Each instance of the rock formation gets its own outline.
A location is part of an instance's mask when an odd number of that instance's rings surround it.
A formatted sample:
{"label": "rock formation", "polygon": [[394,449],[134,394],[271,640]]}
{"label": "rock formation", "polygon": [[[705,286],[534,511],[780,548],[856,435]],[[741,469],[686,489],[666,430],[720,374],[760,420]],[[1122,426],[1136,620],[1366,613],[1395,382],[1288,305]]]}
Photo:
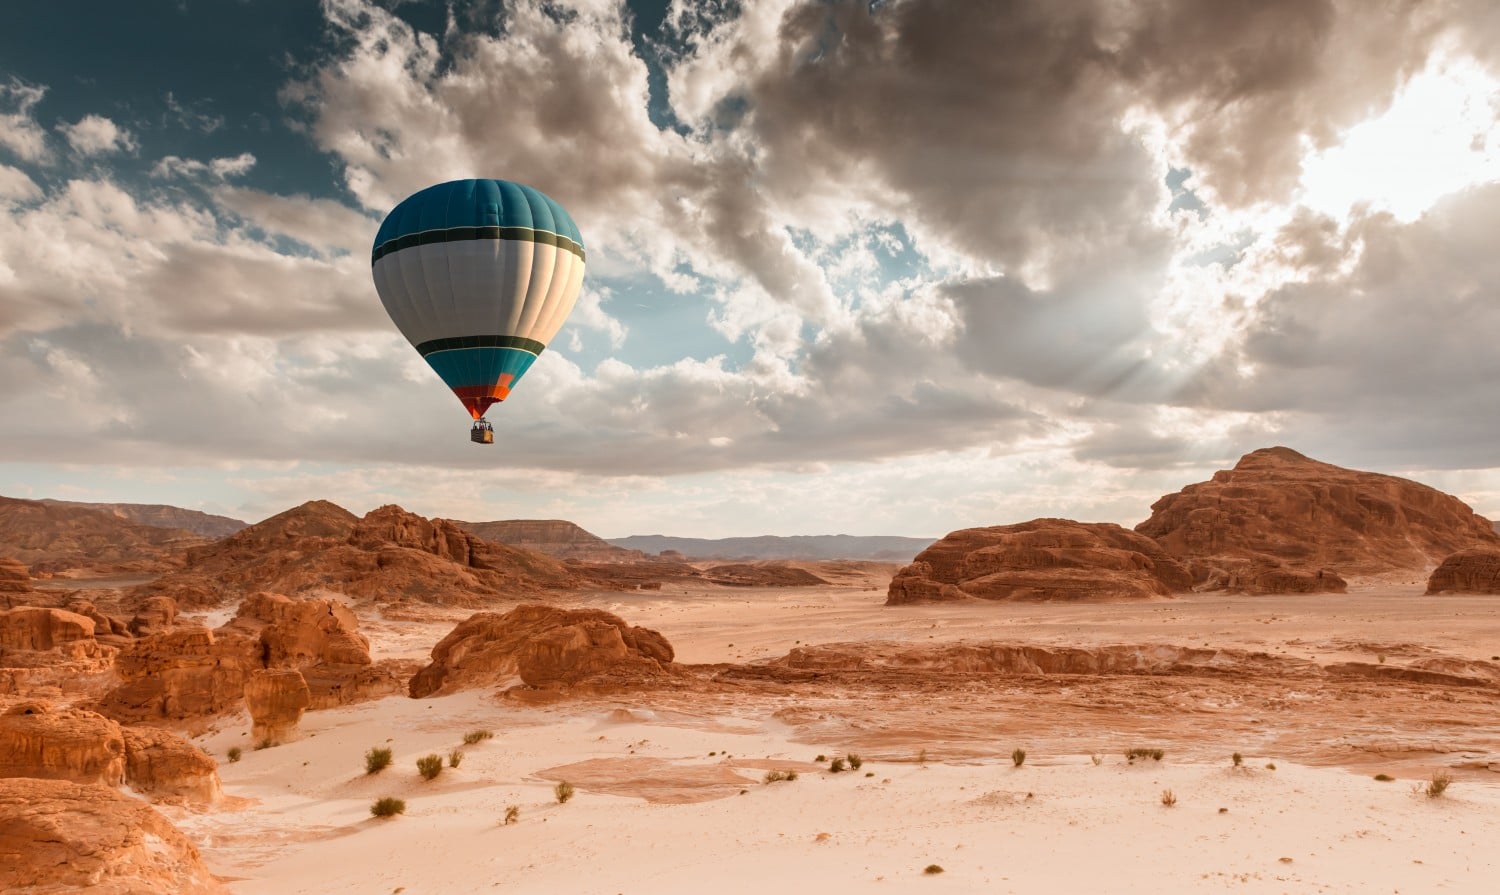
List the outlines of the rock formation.
{"label": "rock formation", "polygon": [[644,561],[647,555],[638,550],[630,550],[615,546],[571,522],[560,520],[512,520],[481,522],[454,521],[457,526],[482,539],[544,553],[559,558],[598,563],[633,562]]}
{"label": "rock formation", "polygon": [[827,581],[805,569],[782,562],[764,561],[753,563],[738,563],[714,565],[703,570],[703,579],[708,582],[725,586],[762,587],[791,587],[827,585]]}
{"label": "rock formation", "polygon": [[311,701],[309,689],[300,671],[293,669],[263,669],[253,673],[246,682],[244,689],[245,702],[252,721],[252,736],[256,742],[284,743],[297,739],[299,735],[297,728],[304,713]]}
{"label": "rock formation", "polygon": [[54,697],[97,695],[112,683],[116,648],[100,643],[95,636],[95,622],[89,617],[61,609],[34,607],[22,607],[0,612],[0,694]]}
{"label": "rock formation", "polygon": [[222,636],[204,626],[178,623],[163,633],[137,639],[120,651],[115,669],[123,682],[103,697],[97,709],[107,716],[126,722],[196,722],[239,707],[249,673],[264,666],[259,640],[235,632]]}
{"label": "rock formation", "polygon": [[950,534],[920,553],[912,564],[900,570],[890,584],[887,605],[976,598],[1001,601],[1149,599],[1189,589],[1191,580],[1187,570],[1149,538],[1110,523],[1083,523],[1059,519],[1039,519],[1021,524],[961,530]]}
{"label": "rock formation", "polygon": [[125,745],[126,781],[133,789],[160,798],[204,804],[216,803],[223,797],[215,760],[181,736],[158,728],[129,726],[121,728]]}
{"label": "rock formation", "polygon": [[124,782],[126,775],[126,750],[124,737],[118,724],[95,713],[74,708],[57,708],[43,700],[21,700],[0,711],[0,777],[32,777],[116,786]]}
{"label": "rock formation", "polygon": [[1286,447],[1273,447],[1246,454],[1233,469],[1216,472],[1210,481],[1194,484],[1155,502],[1151,517],[1135,529],[1157,540],[1167,552],[1190,564],[1199,586],[1254,591],[1343,590],[1342,578],[1426,571],[1450,553],[1475,546],[1500,546],[1500,534],[1459,499],[1426,486],[1393,476],[1350,470],[1312,460]]}
{"label": "rock formation", "polygon": [[73,507],[49,505],[44,502],[0,497],[0,555],[8,555],[28,565],[33,573],[81,573],[85,574],[154,573],[181,566],[183,552],[191,547],[207,543],[208,539],[184,530],[141,525],[104,512]]}
{"label": "rock formation", "polygon": [[0,780],[0,891],[44,895],[86,891],[95,895],[219,895],[225,891],[206,868],[196,847],[164,817],[148,805],[105,786],[79,784],[61,780],[16,778]]}
{"label": "rock formation", "polygon": [[7,609],[31,604],[29,598],[33,591],[29,570],[24,563],[9,557],[0,557],[0,609]]}
{"label": "rock formation", "polygon": [[1500,594],[1500,548],[1486,548],[1482,547],[1460,551],[1445,558],[1429,577],[1426,594],[1460,593],[1481,594]]}
{"label": "rock formation", "polygon": [[576,682],[603,672],[658,674],[673,661],[673,649],[663,636],[652,630],[630,626],[614,614],[592,609],[568,610],[539,605],[523,605],[505,614],[478,613],[461,623],[432,649],[432,662],[411,678],[409,695],[418,698],[497,684],[517,674],[528,684],[541,685]]}
{"label": "rock formation", "polygon": [[175,601],[169,597],[157,596],[146,599],[129,623],[128,630],[132,635],[140,637],[163,633],[172,627],[176,619],[178,608]]}
{"label": "rock formation", "polygon": [[361,519],[326,501],[313,501],[252,526],[220,542],[189,552],[185,569],[138,589],[137,598],[159,594],[172,596],[183,606],[213,606],[263,590],[294,595],[312,591],[341,593],[350,597],[384,601],[411,599],[442,604],[476,606],[493,600],[577,586],[581,578],[557,560],[545,555],[482,540],[445,520],[430,520],[392,506],[379,508]]}

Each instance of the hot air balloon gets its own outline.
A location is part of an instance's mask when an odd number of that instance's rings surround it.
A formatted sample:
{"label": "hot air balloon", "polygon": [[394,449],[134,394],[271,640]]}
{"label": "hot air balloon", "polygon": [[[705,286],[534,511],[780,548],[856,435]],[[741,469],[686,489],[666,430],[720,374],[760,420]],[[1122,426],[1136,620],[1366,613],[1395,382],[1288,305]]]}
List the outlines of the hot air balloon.
{"label": "hot air balloon", "polygon": [[493,429],[483,417],[492,405],[505,400],[562,325],[575,304],[584,275],[585,253],[579,229],[561,205],[532,187],[501,180],[469,179],[433,185],[406,198],[387,215],[377,232],[372,255],[372,274],[378,294],[395,325],[467,408],[474,421],[471,440],[493,444]]}

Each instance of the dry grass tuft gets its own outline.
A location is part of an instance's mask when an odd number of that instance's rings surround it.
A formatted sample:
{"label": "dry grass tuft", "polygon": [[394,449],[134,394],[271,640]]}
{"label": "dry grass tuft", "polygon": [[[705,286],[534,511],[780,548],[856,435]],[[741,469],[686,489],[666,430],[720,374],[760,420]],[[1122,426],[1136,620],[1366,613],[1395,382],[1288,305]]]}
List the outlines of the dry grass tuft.
{"label": "dry grass tuft", "polygon": [[1164,806],[1171,807],[1176,805],[1177,799],[1173,791],[1169,789],[1162,790],[1161,798],[1161,802]]}
{"label": "dry grass tuft", "polygon": [[392,750],[388,748],[374,747],[367,751],[365,755],[365,766],[367,774],[376,774],[390,765],[393,757]]}
{"label": "dry grass tuft", "polygon": [[494,734],[489,730],[474,730],[465,734],[463,738],[463,743],[471,746],[492,738]]}
{"label": "dry grass tuft", "polygon": [[559,804],[563,804],[570,800],[574,794],[574,787],[566,781],[561,781],[554,788],[554,792],[556,799]]}
{"label": "dry grass tuft", "polygon": [[1027,755],[1026,749],[1017,748],[1012,752],[1011,756],[1014,767],[1021,767],[1025,762]]}
{"label": "dry grass tuft", "polygon": [[384,797],[375,801],[369,810],[373,817],[386,818],[404,813],[406,805],[403,800],[392,797]]}
{"label": "dry grass tuft", "polygon": [[442,757],[436,754],[430,754],[416,760],[416,766],[421,776],[429,781],[435,778],[441,773],[443,766]]}

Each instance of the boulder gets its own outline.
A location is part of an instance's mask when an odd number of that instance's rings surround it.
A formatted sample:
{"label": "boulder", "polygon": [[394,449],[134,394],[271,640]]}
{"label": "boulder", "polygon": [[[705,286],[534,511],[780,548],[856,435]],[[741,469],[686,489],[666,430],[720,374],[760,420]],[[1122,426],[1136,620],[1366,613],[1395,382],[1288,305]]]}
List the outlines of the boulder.
{"label": "boulder", "polygon": [[297,728],[303,714],[311,702],[310,692],[301,672],[294,669],[267,669],[254,672],[245,683],[244,694],[247,709],[252,719],[252,736],[256,742],[284,743],[297,739],[299,735]]}
{"label": "boulder", "polygon": [[1430,576],[1426,594],[1460,593],[1481,594],[1500,594],[1500,548],[1474,548],[1451,554],[1443,560]]}
{"label": "boulder", "polygon": [[32,777],[114,786],[124,782],[126,773],[126,750],[124,737],[118,724],[95,713],[73,708],[58,708],[43,700],[24,700],[11,704],[0,713],[0,777]]}
{"label": "boulder", "polygon": [[0,891],[36,895],[55,895],[85,891],[95,895],[220,895],[226,891],[206,868],[196,847],[164,817],[148,805],[105,786],[80,784],[62,780],[14,778],[0,780]]}
{"label": "boulder", "polygon": [[178,611],[177,603],[169,597],[155,596],[145,599],[128,625],[130,633],[136,636],[149,636],[167,631],[174,624]]}
{"label": "boulder", "polygon": [[1149,538],[1110,523],[1084,523],[1061,519],[1040,519],[1020,524],[961,530],[951,533],[919,554],[913,563],[899,571],[890,584],[887,605],[972,599],[1004,601],[1151,599],[1190,589],[1191,574]]}
{"label": "boulder", "polygon": [[92,619],[61,609],[33,607],[22,607],[0,612],[0,650],[39,651],[66,651],[69,644],[94,642],[95,625]]}
{"label": "boulder", "polygon": [[222,793],[215,760],[181,736],[163,729],[146,727],[124,727],[122,731],[124,740],[126,765],[126,781],[133,789],[160,798],[203,804],[213,804],[221,799]]}
{"label": "boulder", "polygon": [[1392,476],[1346,469],[1317,461],[1283,446],[1254,451],[1242,457],[1233,469],[1217,471],[1209,481],[1193,484],[1154,503],[1151,517],[1136,527],[1137,532],[1155,538],[1168,553],[1193,566],[1198,586],[1262,592],[1265,587],[1321,587],[1342,591],[1344,578],[1422,574],[1452,552],[1479,546],[1500,547],[1500,539],[1492,525],[1455,497],[1412,481]]}
{"label": "boulder", "polygon": [[674,654],[671,646],[659,632],[629,625],[612,613],[590,609],[571,610],[529,603],[506,613],[477,613],[458,625],[432,651],[432,662],[412,677],[408,691],[413,698],[448,694],[478,687],[496,685],[517,674],[529,683],[569,683],[606,669],[630,670],[653,675],[672,663]]}

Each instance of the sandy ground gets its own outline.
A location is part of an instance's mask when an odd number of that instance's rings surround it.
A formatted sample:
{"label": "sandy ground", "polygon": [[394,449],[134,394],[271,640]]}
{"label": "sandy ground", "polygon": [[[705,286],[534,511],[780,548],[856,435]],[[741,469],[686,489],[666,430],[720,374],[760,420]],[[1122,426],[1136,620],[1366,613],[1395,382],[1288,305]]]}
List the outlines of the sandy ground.
{"label": "sandy ground", "polygon": [[[245,757],[220,768],[229,803],[208,814],[168,809],[235,892],[521,893],[1008,892],[1493,892],[1500,878],[1500,773],[1500,707],[1494,690],[1367,681],[1337,684],[1228,676],[1213,678],[1142,677],[987,681],[914,687],[839,678],[799,687],[678,688],[529,706],[482,691],[424,700],[395,698],[307,715],[301,741],[254,752],[243,717],[198,740],[218,757],[237,744]],[[1500,598],[1423,597],[1409,587],[1321,597],[1193,597],[1138,604],[885,607],[879,580],[853,587],[580,595],[576,599],[664,632],[688,663],[755,662],[816,642],[891,641],[919,644],[990,640],[1070,646],[1152,643],[1245,648],[1298,660],[1401,663],[1436,654],[1482,660],[1500,654]],[[366,620],[377,658],[420,654],[450,629],[453,621],[401,622]],[[462,765],[426,783],[415,772],[416,757],[463,749]],[[370,802],[386,794],[407,800],[406,814],[386,821],[369,817]],[[396,761],[378,776],[364,775],[362,755],[371,746],[389,746]],[[833,775],[814,758],[860,752],[862,769]],[[1412,789],[1445,768],[1456,780],[1441,799]],[[1164,747],[1164,760],[1125,761],[1130,746]],[[558,805],[552,787],[561,779],[576,786],[575,798]],[[795,781],[763,784],[768,769],[797,769]],[[491,729],[494,739],[463,747],[465,731]],[[520,808],[517,824],[501,824],[509,805]],[[1020,769],[1009,758],[1016,746],[1029,752]]]}

